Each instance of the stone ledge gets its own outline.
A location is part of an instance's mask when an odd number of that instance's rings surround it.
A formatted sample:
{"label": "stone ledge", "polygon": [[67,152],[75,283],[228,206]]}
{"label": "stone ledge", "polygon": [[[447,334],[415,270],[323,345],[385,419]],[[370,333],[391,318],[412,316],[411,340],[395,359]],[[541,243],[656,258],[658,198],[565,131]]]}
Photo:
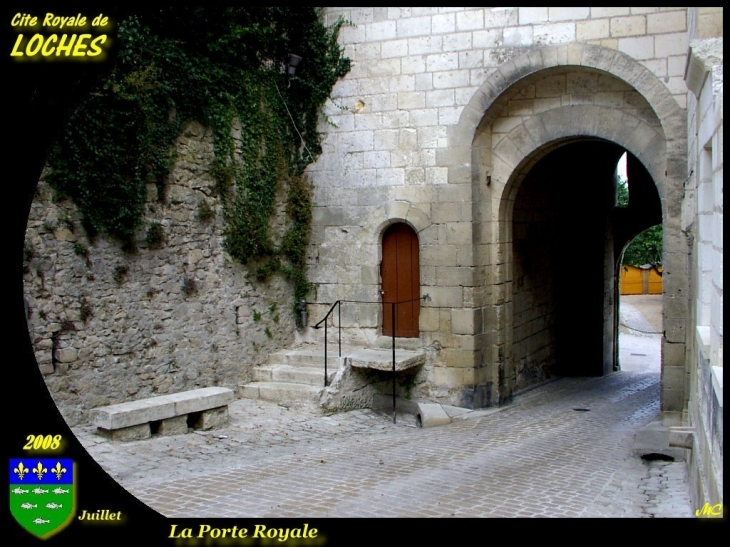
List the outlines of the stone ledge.
{"label": "stone ledge", "polygon": [[[350,351],[345,356],[344,352],[342,356],[349,360],[352,368],[364,368],[385,371],[393,371],[393,354],[392,350],[363,349]],[[426,359],[426,352],[419,352],[395,349],[395,368],[396,372],[416,367],[424,364]]]}

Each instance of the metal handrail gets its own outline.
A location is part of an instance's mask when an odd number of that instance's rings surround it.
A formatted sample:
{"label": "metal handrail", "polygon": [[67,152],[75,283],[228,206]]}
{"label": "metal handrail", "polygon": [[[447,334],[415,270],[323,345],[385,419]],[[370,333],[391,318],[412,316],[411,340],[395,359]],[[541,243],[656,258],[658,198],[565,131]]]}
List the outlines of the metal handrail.
{"label": "metal handrail", "polygon": [[321,320],[312,327],[317,330],[324,321],[325,334],[324,337],[324,387],[327,387],[327,345],[327,325],[326,321],[334,310],[336,305],[338,308],[338,347],[339,353],[338,355],[341,359],[341,304],[342,300],[338,300],[334,303],[333,303],[329,310],[322,320]]}
{"label": "metal handrail", "polygon": [[[327,387],[327,342],[328,335],[327,324],[327,320],[337,306],[338,311],[338,356],[342,358],[341,343],[341,306],[343,302],[348,303],[373,304],[385,304],[389,302],[377,301],[365,301],[340,299],[334,302],[323,318],[312,327],[317,330],[323,322],[324,324],[324,387]],[[395,337],[396,319],[395,306],[399,304],[409,303],[421,300],[430,300],[430,294],[425,294],[421,297],[395,302],[390,302],[391,306],[391,315],[392,319],[391,323],[392,351],[392,375],[393,423],[396,423],[396,385],[395,368],[396,364],[395,355]]]}

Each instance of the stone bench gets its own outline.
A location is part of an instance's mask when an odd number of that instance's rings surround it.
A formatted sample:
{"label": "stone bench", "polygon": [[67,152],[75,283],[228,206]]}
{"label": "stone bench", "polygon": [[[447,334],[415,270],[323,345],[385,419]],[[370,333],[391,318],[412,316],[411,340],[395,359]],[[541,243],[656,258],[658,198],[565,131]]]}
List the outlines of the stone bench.
{"label": "stone bench", "polygon": [[130,441],[150,438],[153,434],[170,435],[187,433],[189,428],[206,430],[218,427],[228,421],[228,404],[234,400],[234,391],[223,387],[209,387],[100,407],[93,409],[91,415],[92,424],[97,427],[97,433],[107,437],[114,441]]}

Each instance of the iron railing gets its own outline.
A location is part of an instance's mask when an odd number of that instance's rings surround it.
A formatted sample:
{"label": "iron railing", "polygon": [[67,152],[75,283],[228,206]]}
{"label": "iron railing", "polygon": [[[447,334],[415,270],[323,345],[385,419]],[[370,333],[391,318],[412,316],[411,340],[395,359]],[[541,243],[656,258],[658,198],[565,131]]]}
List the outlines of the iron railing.
{"label": "iron railing", "polygon": [[324,324],[324,388],[328,385],[327,363],[328,345],[328,330],[327,321],[337,307],[338,315],[338,356],[342,358],[341,327],[342,329],[341,316],[341,307],[342,303],[372,304],[391,304],[391,320],[392,356],[392,391],[393,413],[393,423],[396,423],[396,360],[395,356],[396,320],[396,306],[401,304],[410,303],[421,300],[430,300],[430,296],[426,294],[421,297],[395,302],[370,301],[350,300],[343,299],[335,301],[321,320],[313,326],[314,330],[320,328],[320,325]]}

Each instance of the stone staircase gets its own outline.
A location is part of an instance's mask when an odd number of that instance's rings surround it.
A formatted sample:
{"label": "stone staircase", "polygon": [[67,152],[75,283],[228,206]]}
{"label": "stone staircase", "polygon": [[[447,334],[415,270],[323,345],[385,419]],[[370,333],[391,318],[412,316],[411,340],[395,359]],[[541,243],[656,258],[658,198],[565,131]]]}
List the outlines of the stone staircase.
{"label": "stone staircase", "polygon": [[[301,344],[294,348],[278,350],[269,354],[266,364],[254,367],[251,382],[238,386],[237,394],[239,398],[260,399],[285,404],[308,403],[322,403],[325,389],[324,382],[324,352],[322,344]],[[366,368],[389,372],[392,368],[392,349],[342,348],[342,359],[338,355],[338,347],[328,345],[327,374],[328,378],[327,385],[331,386],[344,360],[353,368]],[[396,349],[396,370],[399,371],[423,364],[426,356],[424,352]]]}
{"label": "stone staircase", "polygon": [[[310,402],[318,403],[324,387],[324,356],[322,347],[313,345],[309,347],[305,346],[294,349],[282,349],[269,354],[266,364],[254,367],[252,381],[238,387],[239,398],[259,399],[282,403]],[[340,366],[340,360],[336,349],[328,350],[327,369],[329,386]]]}

